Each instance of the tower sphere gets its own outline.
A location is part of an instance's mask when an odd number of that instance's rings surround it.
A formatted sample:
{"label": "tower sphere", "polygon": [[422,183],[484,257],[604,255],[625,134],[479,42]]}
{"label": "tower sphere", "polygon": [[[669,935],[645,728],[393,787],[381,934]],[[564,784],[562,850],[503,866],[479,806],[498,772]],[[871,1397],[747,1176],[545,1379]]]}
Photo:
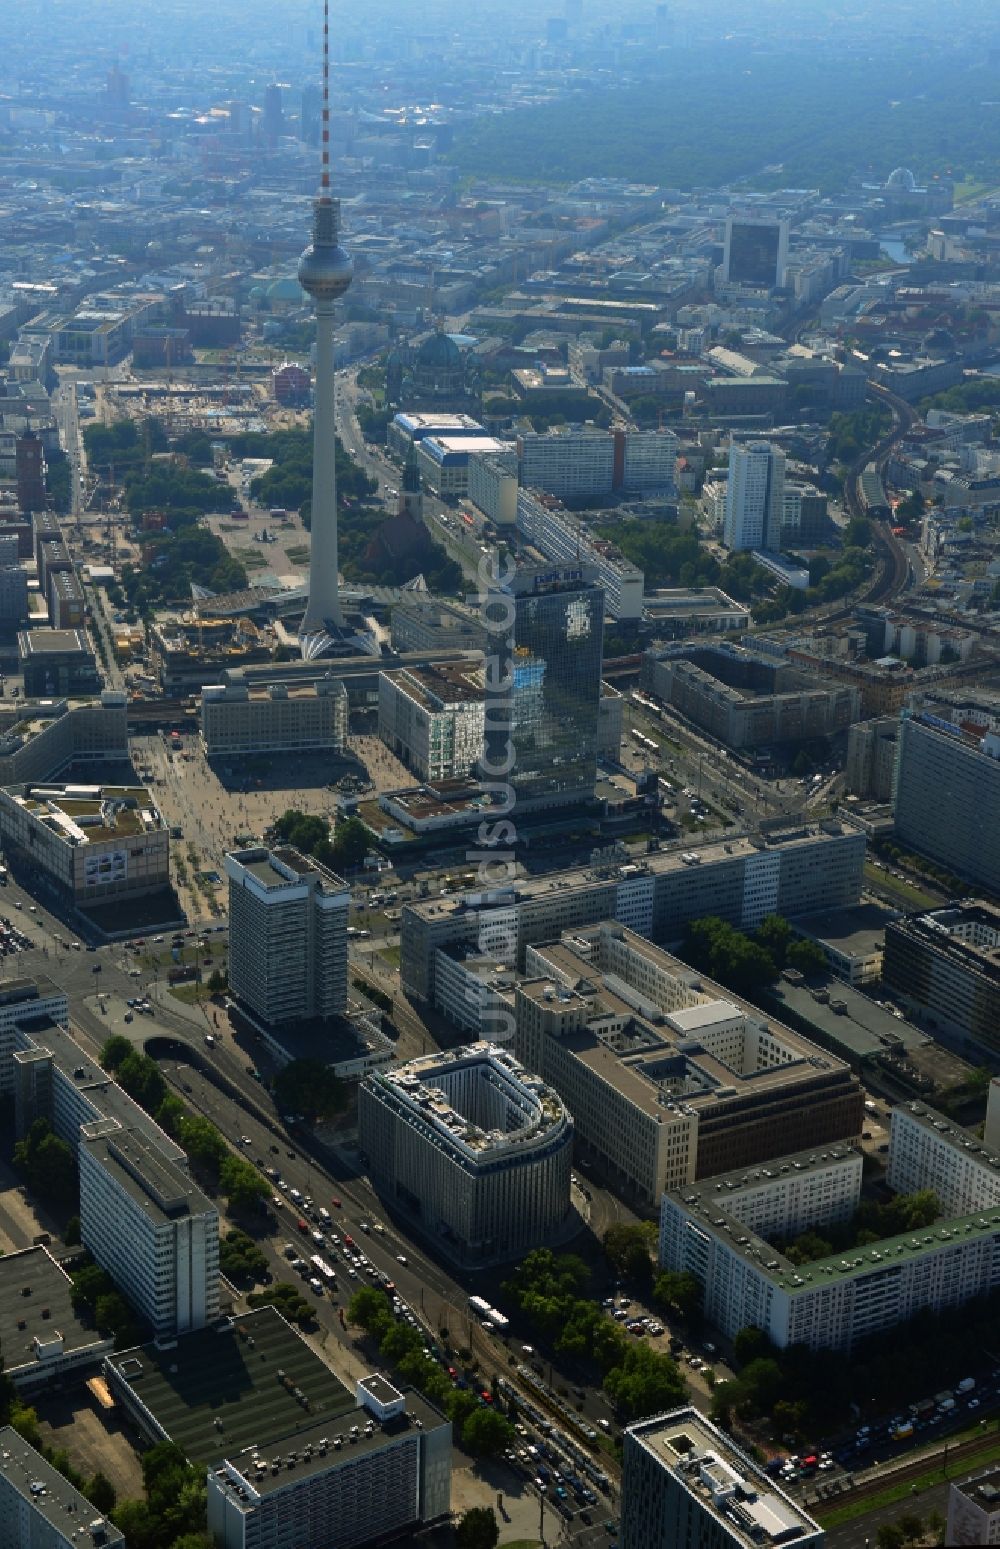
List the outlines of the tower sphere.
{"label": "tower sphere", "polygon": [[351,284],[353,273],[353,262],[348,253],[338,242],[331,245],[310,245],[301,255],[298,266],[298,280],[303,289],[316,300],[335,300],[344,294]]}

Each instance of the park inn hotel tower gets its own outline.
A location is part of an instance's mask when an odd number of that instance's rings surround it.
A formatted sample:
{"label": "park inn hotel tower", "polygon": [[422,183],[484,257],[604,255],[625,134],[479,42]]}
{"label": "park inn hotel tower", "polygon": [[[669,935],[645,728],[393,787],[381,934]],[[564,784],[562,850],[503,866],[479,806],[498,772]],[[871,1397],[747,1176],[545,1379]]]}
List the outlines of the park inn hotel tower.
{"label": "park inn hotel tower", "polygon": [[490,592],[487,605],[487,664],[495,651],[500,669],[487,673],[483,772],[487,781],[507,787],[517,812],[563,807],[593,800],[596,778],[603,655],[604,589],[596,583],[593,566],[524,565],[505,583]]}

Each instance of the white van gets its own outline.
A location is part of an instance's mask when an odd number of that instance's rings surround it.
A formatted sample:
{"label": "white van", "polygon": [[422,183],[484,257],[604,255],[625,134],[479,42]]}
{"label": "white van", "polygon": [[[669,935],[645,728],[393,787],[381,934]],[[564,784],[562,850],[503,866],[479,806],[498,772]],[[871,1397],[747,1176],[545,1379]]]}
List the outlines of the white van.
{"label": "white van", "polygon": [[320,1220],[324,1226],[328,1226],[331,1222],[331,1216],[327,1208],[320,1206],[318,1212]]}

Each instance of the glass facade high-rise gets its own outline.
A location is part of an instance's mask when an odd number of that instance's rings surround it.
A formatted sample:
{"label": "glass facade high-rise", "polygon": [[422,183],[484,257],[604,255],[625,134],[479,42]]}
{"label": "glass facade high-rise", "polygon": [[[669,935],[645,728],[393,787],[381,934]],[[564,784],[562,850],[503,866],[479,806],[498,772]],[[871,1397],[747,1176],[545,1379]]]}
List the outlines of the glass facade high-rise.
{"label": "glass facade high-rise", "polygon": [[789,227],[787,220],[739,215],[727,218],[722,272],[726,283],[770,290],[783,284],[787,257]]}
{"label": "glass facade high-rise", "polygon": [[520,569],[504,588],[492,594],[488,610],[494,623],[505,623],[501,634],[487,634],[487,659],[495,653],[498,665],[492,676],[488,671],[484,775],[489,782],[507,781],[517,808],[544,807],[592,798],[596,779],[599,713],[603,656],[604,594],[587,566]]}

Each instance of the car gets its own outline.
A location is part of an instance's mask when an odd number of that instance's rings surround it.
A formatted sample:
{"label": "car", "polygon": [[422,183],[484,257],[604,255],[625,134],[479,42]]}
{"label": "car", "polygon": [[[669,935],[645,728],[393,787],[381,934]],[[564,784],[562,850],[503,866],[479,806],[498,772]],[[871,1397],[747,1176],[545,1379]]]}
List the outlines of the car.
{"label": "car", "polygon": [[276,1144],[270,1143],[269,1148],[270,1152],[274,1154],[279,1154],[279,1148]]}
{"label": "car", "polygon": [[977,1398],[971,1398],[968,1403],[968,1407],[970,1410],[980,1408],[980,1400]]}
{"label": "car", "polygon": [[250,1136],[243,1134],[240,1138],[240,1143],[245,1146],[249,1146],[252,1145],[252,1140]]}
{"label": "car", "polygon": [[407,1257],[401,1254],[396,1254],[396,1262],[404,1266],[406,1266],[408,1262]]}
{"label": "car", "polygon": [[335,1208],[342,1208],[342,1203],[339,1197],[333,1196],[331,1202]]}

